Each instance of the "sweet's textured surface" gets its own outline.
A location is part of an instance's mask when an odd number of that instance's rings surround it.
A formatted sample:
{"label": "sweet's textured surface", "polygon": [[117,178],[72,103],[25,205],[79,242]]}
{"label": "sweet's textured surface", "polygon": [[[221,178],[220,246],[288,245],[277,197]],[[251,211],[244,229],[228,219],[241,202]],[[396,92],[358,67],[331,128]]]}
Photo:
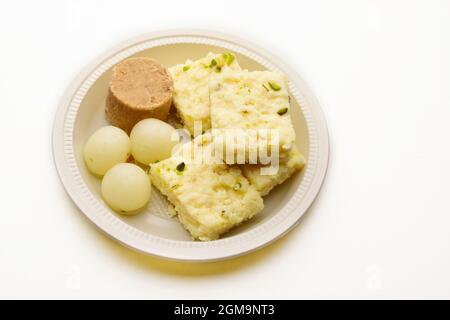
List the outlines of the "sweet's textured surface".
{"label": "sweet's textured surface", "polygon": [[233,54],[228,53],[218,54],[208,53],[207,56],[195,61],[187,60],[185,64],[179,64],[168,69],[172,76],[174,83],[174,104],[186,128],[194,135],[194,122],[197,121],[201,122],[203,132],[211,128],[210,118],[210,103],[208,85],[209,80],[219,74],[224,73],[230,70],[240,70],[240,67]]}
{"label": "sweet's textured surface", "polygon": [[279,164],[279,168],[276,174],[270,175],[265,175],[261,174],[262,165],[242,165],[241,168],[244,175],[262,196],[267,195],[273,188],[287,180],[290,177],[298,170],[302,169],[306,163],[304,156],[298,151],[297,147],[294,146],[291,150],[287,155],[286,159]]}
{"label": "sweet's textured surface", "polygon": [[258,143],[254,145],[248,143],[240,148],[246,147],[246,154],[250,148],[255,148],[258,152],[272,145],[275,140],[270,133],[266,138],[262,133],[264,129],[274,130],[279,135],[279,151],[281,156],[290,150],[295,140],[295,132],[291,121],[289,95],[287,88],[287,78],[283,73],[266,71],[251,71],[243,70],[223,73],[210,81],[211,124],[213,129],[221,130],[230,129],[240,129],[246,131],[252,130],[257,132]]}
{"label": "sweet's textured surface", "polygon": [[[152,182],[169,200],[174,206],[180,221],[191,234],[194,239],[205,241],[216,239],[222,234],[246,220],[252,217],[263,209],[263,200],[258,192],[242,174],[241,170],[237,167],[231,167],[224,164],[211,163],[212,157],[208,156],[208,151],[211,146],[211,136],[203,135],[198,137],[191,143],[184,146],[170,158],[152,165],[150,171]],[[204,153],[205,157],[202,163],[186,155],[185,150],[190,154],[193,146],[204,147]]]}

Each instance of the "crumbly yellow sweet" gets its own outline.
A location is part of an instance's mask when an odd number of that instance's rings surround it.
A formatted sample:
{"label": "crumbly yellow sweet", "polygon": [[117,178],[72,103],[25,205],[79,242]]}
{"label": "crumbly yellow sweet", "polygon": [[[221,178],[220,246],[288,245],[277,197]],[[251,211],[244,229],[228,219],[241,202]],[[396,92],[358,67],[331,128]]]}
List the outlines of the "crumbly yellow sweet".
{"label": "crumbly yellow sweet", "polygon": [[210,102],[208,86],[209,80],[219,74],[224,73],[230,70],[239,70],[241,69],[234,55],[230,53],[224,53],[220,54],[208,53],[207,56],[195,61],[188,60],[183,64],[176,65],[168,69],[172,77],[174,86],[173,102],[182,121],[185,127],[194,135],[194,122],[199,121],[202,125],[202,131],[205,132],[211,128],[210,115]]}
{"label": "crumbly yellow sweet", "polygon": [[[244,143],[239,146],[235,146],[236,153],[244,152],[248,156],[249,150],[257,151],[259,156],[265,148],[277,147],[281,158],[291,150],[295,140],[295,133],[291,119],[287,77],[283,73],[266,71],[253,71],[244,70],[224,73],[211,80],[209,85],[211,109],[211,126],[219,132],[232,130],[256,133],[257,143]],[[238,139],[252,141],[247,138]],[[278,145],[275,139],[276,135],[278,139]],[[265,129],[268,134],[263,135]]]}
{"label": "crumbly yellow sweet", "polygon": [[[179,220],[190,233],[193,238],[203,241],[215,240],[224,233],[260,212],[264,207],[262,198],[258,192],[242,174],[240,167],[231,167],[222,163],[216,164],[207,151],[212,145],[210,135],[206,134],[196,138],[193,142],[188,143],[182,147],[170,158],[152,165],[150,170],[151,180],[155,187],[168,198],[178,215]],[[205,157],[201,163],[190,157],[193,147],[205,147],[204,153]]]}
{"label": "crumbly yellow sweet", "polygon": [[290,177],[297,171],[303,168],[306,163],[306,161],[304,157],[294,145],[284,161],[279,164],[279,169],[275,174],[271,175],[265,175],[261,174],[262,165],[245,165],[241,166],[242,171],[244,175],[262,196],[266,195],[276,186],[284,182]]}

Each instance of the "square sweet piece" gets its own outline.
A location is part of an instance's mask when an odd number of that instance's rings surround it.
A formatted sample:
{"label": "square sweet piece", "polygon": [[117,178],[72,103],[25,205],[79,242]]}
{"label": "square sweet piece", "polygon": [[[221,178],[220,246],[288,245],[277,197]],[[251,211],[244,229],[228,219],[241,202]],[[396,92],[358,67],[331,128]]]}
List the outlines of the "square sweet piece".
{"label": "square sweet piece", "polygon": [[262,198],[258,192],[242,174],[239,167],[231,167],[223,163],[215,163],[213,157],[206,156],[208,152],[204,151],[205,156],[202,162],[193,160],[190,156],[194,147],[204,147],[207,151],[211,146],[211,135],[205,134],[184,145],[170,158],[151,165],[150,173],[152,183],[161,193],[165,195],[174,207],[180,221],[189,232],[193,238],[203,241],[215,240],[224,233],[260,212],[264,207]]}
{"label": "square sweet piece", "polygon": [[294,146],[284,160],[280,162],[279,167],[277,173],[270,175],[262,175],[261,172],[262,165],[242,165],[241,168],[244,175],[262,196],[266,195],[276,186],[284,182],[290,177],[297,171],[302,169],[306,163],[304,156],[298,151],[297,147]]}
{"label": "square sweet piece", "polygon": [[[244,153],[248,159],[249,150],[256,151],[258,164],[262,151],[276,146],[281,157],[290,151],[295,141],[295,133],[291,119],[287,77],[283,73],[266,71],[250,71],[244,70],[224,73],[211,80],[209,85],[211,109],[211,127],[218,132],[243,131],[248,136],[251,131],[254,138],[256,132],[256,143],[245,142],[233,147],[236,153]],[[238,140],[253,141],[249,137]],[[261,133],[270,132],[267,136]],[[278,134],[278,145],[275,139]]]}
{"label": "square sweet piece", "polygon": [[187,60],[185,64],[179,64],[168,69],[172,77],[174,85],[174,90],[173,99],[174,105],[185,127],[194,135],[194,122],[199,121],[202,125],[202,131],[205,132],[211,128],[210,117],[210,103],[208,85],[209,79],[229,70],[239,70],[241,69],[234,55],[230,53],[224,53],[220,54],[208,53],[207,56],[195,61]]}

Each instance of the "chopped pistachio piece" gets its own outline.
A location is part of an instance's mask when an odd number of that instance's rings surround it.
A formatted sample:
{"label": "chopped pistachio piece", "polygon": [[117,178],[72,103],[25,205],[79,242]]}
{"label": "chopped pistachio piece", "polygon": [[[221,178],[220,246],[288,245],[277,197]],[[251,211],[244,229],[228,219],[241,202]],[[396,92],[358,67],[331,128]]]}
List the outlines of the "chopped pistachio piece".
{"label": "chopped pistachio piece", "polygon": [[233,186],[233,190],[236,191],[240,189],[242,185],[240,184],[242,183],[237,182],[239,183],[237,183]]}
{"label": "chopped pistachio piece", "polygon": [[283,108],[277,111],[279,112],[276,112],[280,115],[285,115],[283,114],[287,113],[288,109],[287,107],[285,108]]}
{"label": "chopped pistachio piece", "polygon": [[213,67],[217,65],[217,61],[214,59],[212,59],[210,65],[210,67]]}
{"label": "chopped pistachio piece", "polygon": [[269,91],[269,90],[265,84],[262,84],[263,88],[267,91]]}
{"label": "chopped pistachio piece", "polygon": [[231,65],[233,62],[235,58],[233,54],[229,53],[228,54],[226,60],[227,65]]}
{"label": "chopped pistachio piece", "polygon": [[222,67],[218,66],[215,68],[215,72],[218,73],[220,73],[222,69]]}
{"label": "chopped pistachio piece", "polygon": [[190,68],[190,66],[186,66],[188,65],[184,66],[182,70],[185,72],[189,70]]}
{"label": "chopped pistachio piece", "polygon": [[279,91],[281,88],[281,86],[276,83],[271,81],[272,82],[268,82],[268,83],[272,90],[277,91]]}
{"label": "chopped pistachio piece", "polygon": [[179,163],[176,167],[176,169],[179,173],[180,172],[184,171],[185,167],[185,163],[183,162]]}

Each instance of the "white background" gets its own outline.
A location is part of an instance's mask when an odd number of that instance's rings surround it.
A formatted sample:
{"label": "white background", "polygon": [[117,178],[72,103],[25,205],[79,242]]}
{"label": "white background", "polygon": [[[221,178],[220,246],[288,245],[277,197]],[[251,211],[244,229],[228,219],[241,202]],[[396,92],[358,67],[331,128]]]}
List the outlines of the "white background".
{"label": "white background", "polygon": [[[450,2],[446,1],[185,1],[73,1],[2,1],[0,5],[0,153],[1,218],[0,223],[0,298],[338,298],[450,298]],[[329,172],[320,196],[299,227],[277,243],[249,256],[226,262],[197,265],[168,262],[144,256],[122,247],[98,232],[81,214],[64,192],[53,164],[51,148],[52,122],[59,98],[78,71],[94,57],[123,40],[142,33],[171,28],[203,28],[234,34],[267,48],[290,63],[310,85],[322,104],[329,126],[331,149]]]}

